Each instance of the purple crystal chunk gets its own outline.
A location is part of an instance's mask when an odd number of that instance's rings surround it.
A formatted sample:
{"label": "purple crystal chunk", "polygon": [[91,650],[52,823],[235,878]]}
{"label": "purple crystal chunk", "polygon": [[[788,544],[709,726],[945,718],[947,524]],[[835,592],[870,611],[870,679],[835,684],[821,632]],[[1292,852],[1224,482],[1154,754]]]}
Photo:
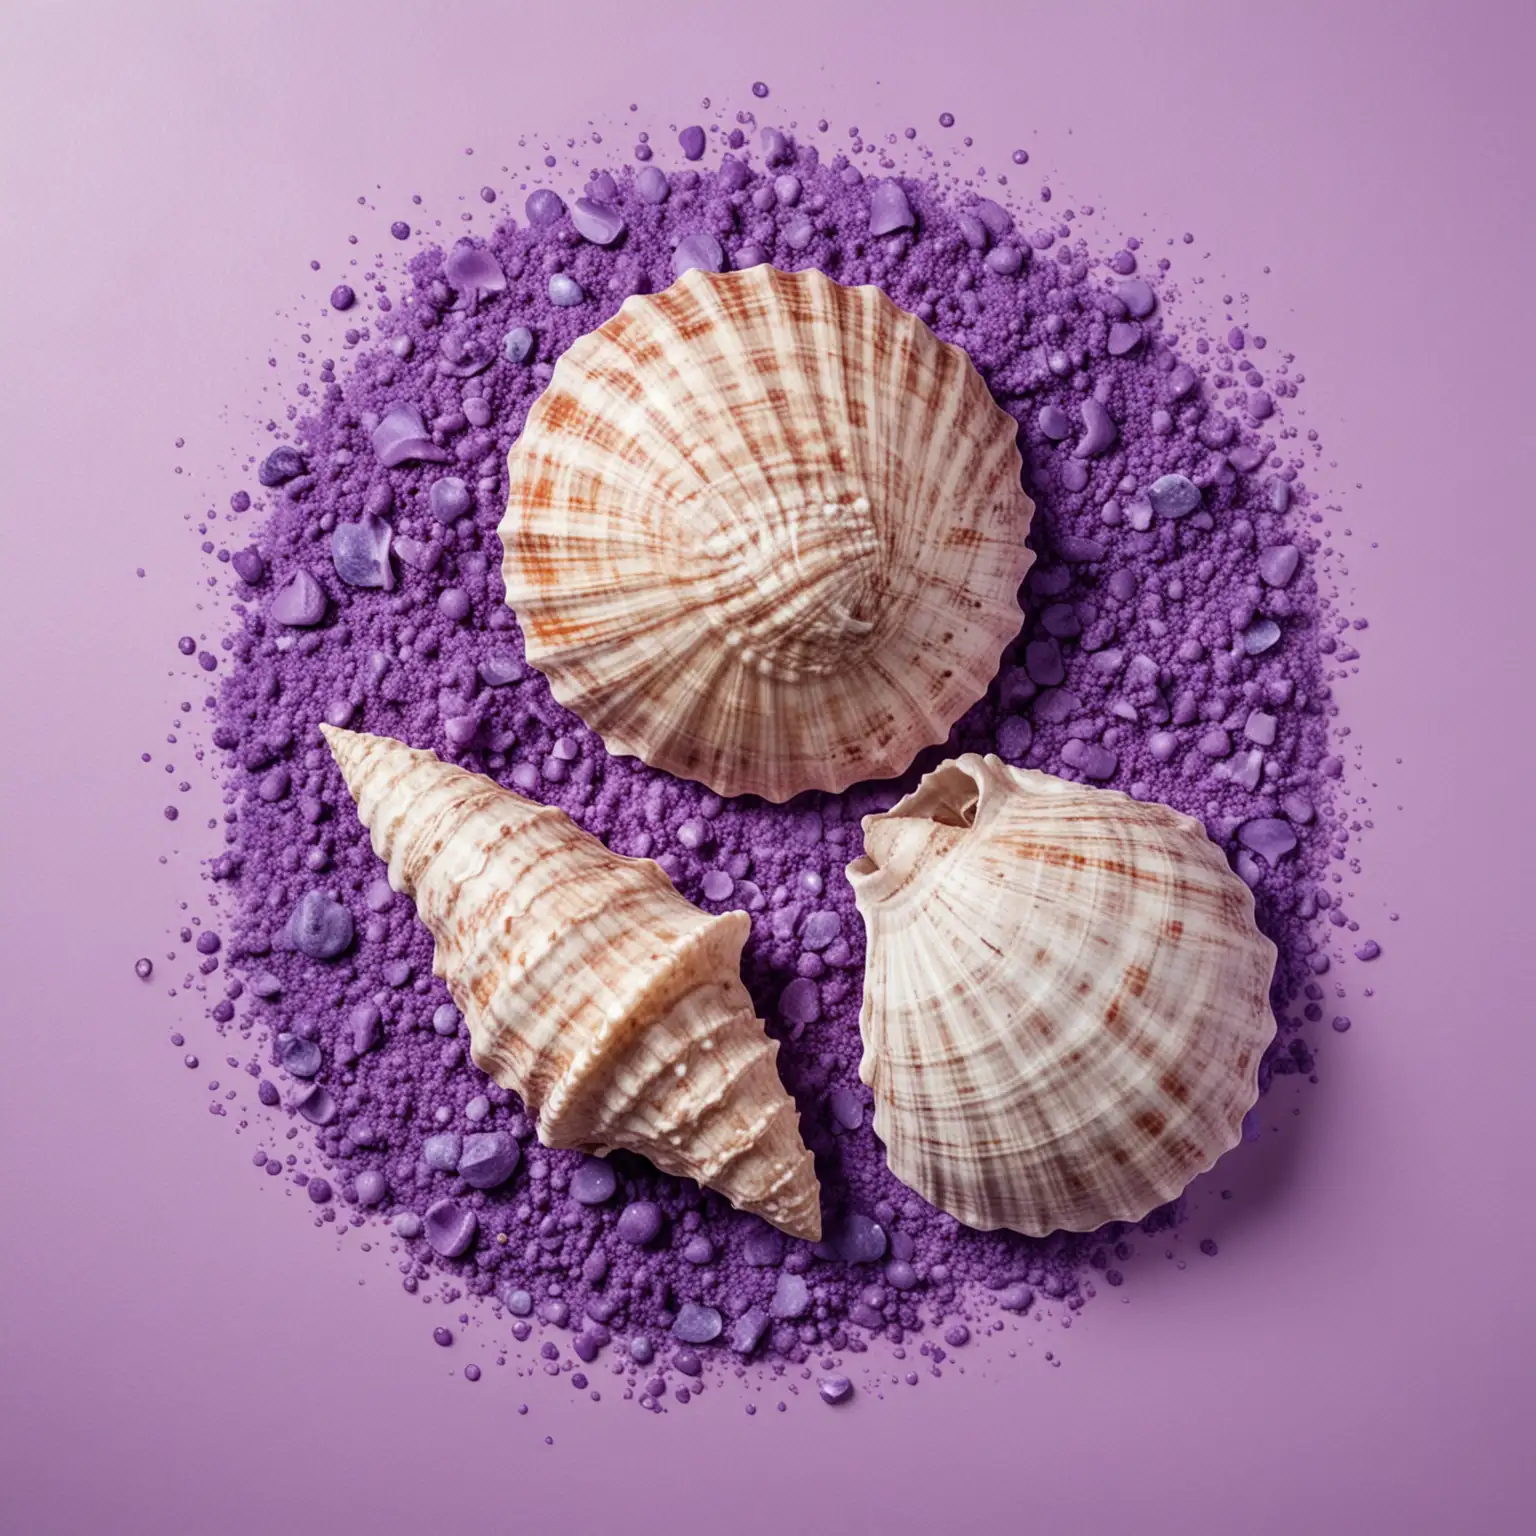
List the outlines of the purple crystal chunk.
{"label": "purple crystal chunk", "polygon": [[1238,829],[1237,838],[1244,846],[1260,856],[1272,867],[1297,846],[1297,837],[1290,823],[1281,818],[1258,818],[1245,823]]}
{"label": "purple crystal chunk", "polygon": [[512,1176],[520,1160],[520,1149],[517,1142],[505,1132],[497,1131],[472,1135],[466,1138],[457,1170],[459,1174],[472,1188],[486,1190],[499,1186]]}
{"label": "purple crystal chunk", "polygon": [[688,1344],[706,1344],[719,1337],[723,1328],[723,1319],[715,1308],[685,1301],[680,1308],[671,1330],[675,1337]]}
{"label": "purple crystal chunk", "polygon": [[871,234],[879,236],[914,227],[915,221],[906,193],[900,183],[894,180],[884,180],[877,185],[871,197],[869,230]]}
{"label": "purple crystal chunk", "polygon": [[359,588],[380,588],[391,591],[395,584],[389,556],[392,532],[388,524],[371,513],[366,513],[360,522],[339,524],[332,532],[331,543],[333,564],[339,578],[348,585]]}
{"label": "purple crystal chunk", "polygon": [[695,268],[716,274],[724,269],[724,253],[719,241],[709,234],[699,233],[686,236],[672,252],[672,269],[675,277],[680,277],[686,272]]}
{"label": "purple crystal chunk", "polygon": [[1201,492],[1185,475],[1169,474],[1161,477],[1152,483],[1147,492],[1147,498],[1153,509],[1158,515],[1171,519],[1181,518],[1196,510],[1201,504]]}
{"label": "purple crystal chunk", "polygon": [[371,433],[371,441],[376,457],[385,468],[394,468],[411,461],[448,462],[451,456],[434,444],[419,411],[413,406],[401,404],[391,407]]}
{"label": "purple crystal chunk", "polygon": [[770,1303],[770,1312],[775,1319],[788,1320],[801,1317],[808,1311],[810,1304],[809,1286],[803,1277],[797,1274],[781,1273]]}
{"label": "purple crystal chunk", "polygon": [[326,613],[327,601],[323,588],[309,572],[301,568],[295,572],[274,596],[269,611],[275,621],[290,627],[303,628],[313,627],[322,621]]}
{"label": "purple crystal chunk", "polygon": [[1300,562],[1300,551],[1295,545],[1285,544],[1267,548],[1261,552],[1258,562],[1259,575],[1267,585],[1278,588],[1286,586],[1295,574]]}
{"label": "purple crystal chunk", "polygon": [[1097,400],[1090,396],[1083,401],[1082,412],[1085,431],[1073,450],[1074,457],[1081,459],[1097,457],[1114,444],[1118,435],[1116,426],[1107,409]]}
{"label": "purple crystal chunk", "polygon": [[624,219],[616,208],[583,196],[577,199],[571,210],[572,223],[585,240],[597,245],[608,246],[620,238],[626,227]]}
{"label": "purple crystal chunk", "polygon": [[331,1124],[336,1119],[338,1111],[333,1097],[323,1085],[315,1084],[308,1088],[297,1101],[297,1108],[300,1115],[312,1124],[323,1126]]}
{"label": "purple crystal chunk", "polygon": [[437,521],[448,527],[470,510],[472,503],[471,495],[463,479],[455,476],[445,476],[433,482],[428,495],[430,509]]}
{"label": "purple crystal chunk", "polygon": [[442,1199],[428,1208],[425,1214],[425,1230],[428,1242],[435,1251],[443,1257],[456,1258],[465,1253],[473,1243],[477,1232],[478,1223],[474,1212],[461,1207],[449,1199]]}
{"label": "purple crystal chunk", "polygon": [[756,1349],[770,1326],[770,1320],[763,1308],[754,1306],[735,1319],[731,1326],[730,1347],[733,1352],[743,1356],[749,1355]]}
{"label": "purple crystal chunk", "polygon": [[349,911],[324,892],[311,889],[295,906],[288,922],[286,935],[293,948],[312,959],[334,959],[351,945],[354,934],[353,921]]}

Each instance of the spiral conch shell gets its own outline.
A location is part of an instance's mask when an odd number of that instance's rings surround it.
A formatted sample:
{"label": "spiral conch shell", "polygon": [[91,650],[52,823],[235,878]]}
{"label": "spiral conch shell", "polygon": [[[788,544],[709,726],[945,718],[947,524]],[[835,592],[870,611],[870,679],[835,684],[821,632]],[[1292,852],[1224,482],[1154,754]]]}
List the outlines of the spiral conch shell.
{"label": "spiral conch shell", "polygon": [[777,1044],[768,1039],[739,976],[739,957],[751,924],[745,913],[705,914],[680,897],[657,863],[614,855],[564,815],[397,741],[321,726],[393,888],[409,895],[435,940],[434,968],[465,1017],[477,1066],[525,1100],[543,1144],[599,1153],[620,1147],[641,1154],[666,1173],[695,1180],[797,1237],[820,1237],[819,1189],[811,1156],[799,1136],[797,1109],[776,1075]]}
{"label": "spiral conch shell", "polygon": [[1017,590],[1034,557],[1024,544],[1034,506],[1021,488],[1016,429],[967,357],[871,286],[843,287],[816,271],[788,273],[766,265],[722,275],[692,269],[661,294],[629,297],[616,316],[566,350],[510,454],[509,508],[501,526],[506,594],[522,625],[527,658],[548,677],[554,696],[599,733],[610,750],[705,784],[723,796],[751,792],[772,800],[900,773],[983,694],[1021,620]]}
{"label": "spiral conch shell", "polygon": [[847,870],[868,935],[861,1076],[874,1089],[874,1123],[894,1174],[936,1206],[976,1229],[1010,1228],[1038,1237],[1055,1230],[1089,1231],[1110,1220],[1136,1220],[1173,1197],[1240,1139],[1243,1117],[1256,1101],[1259,1058],[1276,1030],[1268,999],[1276,947],[1255,928],[1253,897],[1197,823],[1167,808],[967,753],[940,766],[889,811],[864,820],[866,853]]}

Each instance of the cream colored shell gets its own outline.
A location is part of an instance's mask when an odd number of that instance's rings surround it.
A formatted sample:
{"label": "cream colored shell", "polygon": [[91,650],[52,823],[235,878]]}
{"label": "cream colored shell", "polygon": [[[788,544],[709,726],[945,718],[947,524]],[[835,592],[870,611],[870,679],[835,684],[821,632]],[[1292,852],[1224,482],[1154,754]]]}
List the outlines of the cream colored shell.
{"label": "cream colored shell", "polygon": [[656,862],[615,856],[565,815],[397,741],[321,726],[393,888],[409,895],[435,940],[434,966],[467,1021],[475,1064],[524,1099],[545,1145],[602,1153],[618,1147],[640,1154],[667,1173],[694,1180],[798,1237],[820,1235],[819,1185],[799,1132],[797,1109],[776,1075],[777,1044],[767,1038],[739,976],[739,957],[751,924],[744,913],[705,914],[680,897]]}
{"label": "cream colored shell", "polygon": [[1024,544],[1034,507],[1021,488],[1016,430],[966,356],[872,287],[843,287],[816,271],[788,273],[764,265],[722,276],[693,269],[659,295],[629,297],[616,316],[566,350],[509,456],[509,508],[501,526],[507,600],[518,613],[529,661],[547,675],[555,697],[599,733],[609,748],[731,795],[750,791],[771,800],[902,773],[922,746],[944,741],[954,721],[983,694],[1021,620],[1017,591],[1033,557]]}
{"label": "cream colored shell", "polygon": [[936,1206],[976,1229],[1011,1228],[1037,1237],[1058,1229],[1086,1232],[1112,1220],[1136,1220],[1173,1197],[1240,1139],[1242,1120],[1256,1100],[1259,1059],[1276,1030],[1268,998],[1276,950],[1255,926],[1252,896],[1196,822],[1167,808],[969,754],[943,764],[888,812],[864,818],[866,853],[847,869],[867,931],[861,1075],[874,1091],[874,1125],[895,1175]]}

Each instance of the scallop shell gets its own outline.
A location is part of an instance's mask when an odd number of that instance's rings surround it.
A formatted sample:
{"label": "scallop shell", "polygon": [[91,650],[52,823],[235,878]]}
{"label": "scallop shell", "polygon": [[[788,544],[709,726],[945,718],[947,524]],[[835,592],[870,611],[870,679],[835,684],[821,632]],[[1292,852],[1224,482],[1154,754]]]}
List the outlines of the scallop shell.
{"label": "scallop shell", "polygon": [[888,812],[864,818],[866,854],[847,868],[868,936],[860,1076],[874,1089],[874,1123],[893,1173],[930,1202],[975,1229],[1011,1228],[1033,1236],[1140,1218],[1178,1193],[1240,1139],[1243,1117],[1256,1101],[1259,1059],[1276,1030],[1267,995],[1277,950],[1255,927],[1253,898],[1197,822],[1160,806],[967,753],[940,766]]}
{"label": "scallop shell", "polygon": [[696,1181],[794,1235],[814,1240],[820,1235],[819,1189],[811,1156],[800,1139],[797,1110],[776,1075],[777,1044],[767,1038],[739,976],[739,957],[751,924],[745,913],[705,914],[680,897],[656,862],[615,856],[565,815],[397,741],[321,726],[377,854],[387,861],[391,888],[409,895],[435,940],[434,966],[467,1021],[475,1064],[524,1099],[544,1145],[603,1153],[617,1147],[640,1153],[665,1172]]}
{"label": "scallop shell", "polygon": [[566,350],[510,454],[509,508],[501,526],[507,601],[518,611],[529,661],[547,675],[554,695],[600,734],[610,749],[705,784],[723,796],[751,792],[772,800],[903,772],[921,747],[946,740],[951,724],[984,692],[1021,620],[1017,590],[1034,557],[1024,544],[1034,506],[1022,489],[1015,427],[966,356],[873,288],[840,286],[816,271],[788,273],[763,265],[723,275],[692,269],[660,295],[629,297],[616,316]]}

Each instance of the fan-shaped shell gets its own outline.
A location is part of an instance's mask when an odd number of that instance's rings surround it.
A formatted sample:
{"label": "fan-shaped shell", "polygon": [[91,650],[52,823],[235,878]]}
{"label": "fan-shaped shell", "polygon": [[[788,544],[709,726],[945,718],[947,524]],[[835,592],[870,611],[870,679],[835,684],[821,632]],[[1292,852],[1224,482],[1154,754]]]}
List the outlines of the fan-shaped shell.
{"label": "fan-shaped shell", "polygon": [[816,271],[788,273],[764,265],[723,275],[691,270],[660,295],[629,297],[615,317],[567,349],[510,454],[509,508],[501,526],[506,593],[522,624],[528,660],[547,675],[556,698],[602,735],[608,747],[730,795],[751,791],[771,800],[901,773],[923,746],[945,740],[953,721],[984,692],[1021,620],[1017,591],[1033,557],[1024,544],[1034,506],[1022,490],[1015,428],[966,356],[872,287],[842,287]]}
{"label": "fan-shaped shell", "polygon": [[819,1191],[812,1160],[799,1135],[797,1110],[776,1075],[777,1044],[767,1038],[740,978],[738,961],[751,923],[744,913],[705,914],[680,897],[656,862],[615,856],[565,815],[397,741],[321,726],[394,889],[410,895],[435,941],[434,967],[465,1017],[476,1065],[524,1099],[544,1144],[601,1153],[619,1147],[642,1154],[665,1172],[695,1180],[794,1235],[815,1239],[820,1235]]}
{"label": "fan-shaped shell", "polygon": [[1135,1220],[1173,1197],[1240,1139],[1243,1117],[1256,1101],[1258,1062],[1276,1027],[1267,996],[1277,951],[1255,926],[1252,896],[1196,822],[1160,806],[969,754],[943,764],[888,812],[864,819],[866,853],[848,868],[868,937],[861,1076],[874,1090],[874,1123],[893,1173],[935,1205],[973,1228],[1011,1228],[1036,1236],[1060,1229],[1086,1232],[1112,1220]]}

